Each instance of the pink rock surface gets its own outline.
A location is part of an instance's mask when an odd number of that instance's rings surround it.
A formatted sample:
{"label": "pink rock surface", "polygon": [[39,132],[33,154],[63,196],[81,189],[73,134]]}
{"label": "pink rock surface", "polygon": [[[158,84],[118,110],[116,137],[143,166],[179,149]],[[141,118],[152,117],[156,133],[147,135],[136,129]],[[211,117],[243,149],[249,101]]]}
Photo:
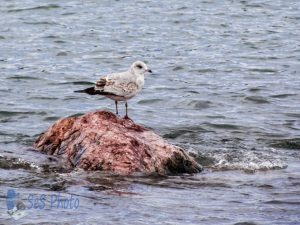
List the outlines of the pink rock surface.
{"label": "pink rock surface", "polygon": [[143,127],[136,124],[130,120],[121,118],[110,112],[102,111],[98,111],[88,113],[82,116],[61,119],[48,128],[48,130],[39,137],[33,146],[37,150],[50,155],[55,155],[63,157],[69,162],[72,167],[78,167],[87,170],[98,170],[111,171],[120,174],[131,174],[136,172],[165,174],[188,173],[195,173],[201,171],[201,166],[191,157],[180,148],[170,144],[162,138],[153,132]]}

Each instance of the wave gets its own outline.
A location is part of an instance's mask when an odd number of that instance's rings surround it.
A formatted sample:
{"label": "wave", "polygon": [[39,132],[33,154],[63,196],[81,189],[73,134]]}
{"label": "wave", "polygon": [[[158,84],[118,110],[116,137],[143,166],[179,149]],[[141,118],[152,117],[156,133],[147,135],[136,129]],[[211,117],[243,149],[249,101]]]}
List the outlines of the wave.
{"label": "wave", "polygon": [[[217,152],[199,153],[194,155],[198,162],[205,167],[216,170],[242,170],[251,173],[256,171],[265,170],[282,169],[287,168],[287,164],[283,158],[275,154],[271,154],[264,150],[263,151],[242,149],[238,150],[239,149],[222,149]],[[273,148],[269,150],[274,150]]]}

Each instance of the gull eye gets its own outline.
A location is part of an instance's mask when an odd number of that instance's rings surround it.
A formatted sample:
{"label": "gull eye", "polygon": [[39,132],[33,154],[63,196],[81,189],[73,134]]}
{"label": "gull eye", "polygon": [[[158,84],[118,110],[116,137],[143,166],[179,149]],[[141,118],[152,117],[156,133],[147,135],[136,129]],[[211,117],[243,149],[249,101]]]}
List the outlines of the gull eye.
{"label": "gull eye", "polygon": [[136,65],[137,68],[142,69],[143,67],[142,66],[138,64],[139,65]]}

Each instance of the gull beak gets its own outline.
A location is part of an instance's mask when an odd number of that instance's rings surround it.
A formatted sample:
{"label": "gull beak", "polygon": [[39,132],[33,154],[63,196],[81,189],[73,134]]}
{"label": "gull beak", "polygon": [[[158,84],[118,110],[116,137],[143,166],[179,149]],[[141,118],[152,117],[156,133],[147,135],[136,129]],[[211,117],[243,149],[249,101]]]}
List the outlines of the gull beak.
{"label": "gull beak", "polygon": [[146,70],[150,73],[152,73],[152,70],[150,69]]}

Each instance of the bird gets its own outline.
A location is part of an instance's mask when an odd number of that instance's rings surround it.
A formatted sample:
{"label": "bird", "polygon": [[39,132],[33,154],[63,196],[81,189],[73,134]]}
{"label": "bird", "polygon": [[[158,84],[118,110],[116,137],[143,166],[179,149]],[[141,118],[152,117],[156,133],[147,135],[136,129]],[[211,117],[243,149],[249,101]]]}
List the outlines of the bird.
{"label": "bird", "polygon": [[95,86],[80,90],[74,92],[85,93],[91,95],[101,95],[113,100],[114,100],[115,104],[116,114],[119,115],[118,108],[118,101],[125,101],[126,114],[124,118],[126,119],[130,119],[128,116],[128,105],[127,100],[131,99],[141,91],[144,85],[144,78],[146,73],[152,73],[152,70],[148,68],[148,66],[142,61],[135,61],[130,67],[127,71],[123,72],[108,74],[107,76],[101,77],[96,81]]}

